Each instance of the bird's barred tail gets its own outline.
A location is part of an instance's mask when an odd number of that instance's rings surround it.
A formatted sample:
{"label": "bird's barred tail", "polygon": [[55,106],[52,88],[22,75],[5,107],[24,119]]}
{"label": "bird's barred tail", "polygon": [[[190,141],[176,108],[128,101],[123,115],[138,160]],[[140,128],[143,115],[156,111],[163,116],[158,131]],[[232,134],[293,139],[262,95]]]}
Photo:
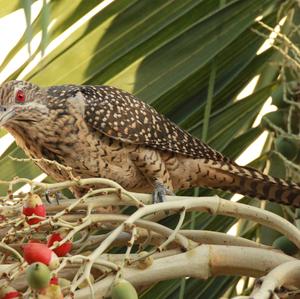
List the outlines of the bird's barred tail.
{"label": "bird's barred tail", "polygon": [[277,178],[266,175],[255,169],[248,167],[243,167],[233,163],[222,163],[222,165],[215,166],[211,166],[217,172],[216,177],[221,178],[222,182],[219,181],[221,189],[249,196],[267,200],[296,207],[300,207],[300,185]]}

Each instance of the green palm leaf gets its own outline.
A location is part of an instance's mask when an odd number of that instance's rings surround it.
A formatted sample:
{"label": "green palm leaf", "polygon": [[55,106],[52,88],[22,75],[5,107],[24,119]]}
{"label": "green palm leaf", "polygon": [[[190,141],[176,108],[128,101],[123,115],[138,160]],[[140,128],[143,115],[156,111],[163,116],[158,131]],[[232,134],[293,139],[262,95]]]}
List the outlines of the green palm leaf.
{"label": "green palm leaf", "polygon": [[[15,79],[41,51],[46,55],[25,75],[25,79],[41,85],[48,85],[69,83],[82,84],[107,84],[119,87],[135,94],[196,136],[201,137],[204,123],[204,114],[211,71],[214,64],[213,87],[210,91],[211,109],[205,120],[207,124],[207,142],[233,159],[237,158],[263,131],[262,127],[252,128],[253,122],[267,99],[282,82],[277,81],[279,65],[273,65],[283,58],[274,48],[256,55],[265,39],[253,30],[269,35],[268,31],[257,24],[256,18],[260,17],[264,22],[273,27],[278,23],[278,11],[283,16],[289,15],[294,5],[291,0],[280,10],[282,1],[267,0],[263,1],[257,0],[250,1],[190,0],[183,1],[167,0],[144,1],[132,0],[104,1],[52,0],[38,15],[32,24],[29,39],[35,37],[42,29],[43,37],[37,50],[33,52],[31,58],[23,63],[17,71],[10,75],[10,79]],[[184,298],[217,298],[223,295],[237,283],[238,278],[228,277],[219,277],[203,281],[187,279],[183,290]],[[33,178],[40,174],[40,170],[30,162],[15,162],[9,156],[24,158],[24,153],[13,144],[0,158],[0,179],[8,180],[15,176]],[[206,229],[226,232],[235,223],[236,219],[199,213],[195,215],[195,228]],[[159,282],[144,292],[141,298],[177,298],[180,290],[181,280]],[[92,10],[99,8],[98,12],[82,24],[48,54],[47,46]],[[0,67],[0,72],[13,60],[20,49],[26,45],[26,33],[24,29],[24,34],[8,54]],[[255,75],[261,75],[260,80],[253,94],[237,102],[236,97]],[[21,7],[19,1],[2,1],[0,3],[0,18]],[[176,223],[176,216],[164,220],[165,224],[172,226]],[[266,161],[267,155],[259,160],[258,165],[262,167]],[[207,190],[200,189],[201,195],[210,194]],[[1,185],[0,193],[4,194],[7,190]],[[184,226],[189,227],[190,221],[188,216]],[[255,238],[255,232],[251,231],[248,236]],[[230,198],[230,194],[222,193],[222,196]],[[291,28],[287,24],[285,29],[288,33]],[[1,129],[0,137],[6,133]],[[187,195],[193,191],[186,191]],[[49,26],[54,19],[53,25]]]}

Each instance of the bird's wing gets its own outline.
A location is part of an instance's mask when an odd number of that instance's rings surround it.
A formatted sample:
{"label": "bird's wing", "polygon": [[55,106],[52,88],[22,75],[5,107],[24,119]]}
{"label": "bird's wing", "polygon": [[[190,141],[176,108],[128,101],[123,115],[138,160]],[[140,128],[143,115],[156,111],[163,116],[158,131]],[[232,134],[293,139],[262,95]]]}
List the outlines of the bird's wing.
{"label": "bird's wing", "polygon": [[228,160],[219,153],[208,146],[187,132],[181,129],[165,117],[157,112],[154,108],[139,100],[131,94],[119,89],[108,86],[92,86],[84,85],[80,86],[70,85],[68,91],[65,90],[65,86],[54,86],[50,92],[57,97],[64,89],[64,96],[75,96],[79,90],[84,97],[86,105],[85,108],[85,119],[88,124],[95,129],[112,138],[121,140],[128,143],[140,144],[161,150],[177,153],[191,157],[209,159],[217,161],[226,161]]}

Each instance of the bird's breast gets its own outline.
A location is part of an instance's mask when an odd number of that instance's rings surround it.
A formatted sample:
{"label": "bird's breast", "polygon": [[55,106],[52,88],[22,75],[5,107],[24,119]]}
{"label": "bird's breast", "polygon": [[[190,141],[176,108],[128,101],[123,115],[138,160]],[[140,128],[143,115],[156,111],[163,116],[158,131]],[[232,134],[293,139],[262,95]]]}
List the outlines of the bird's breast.
{"label": "bird's breast", "polygon": [[111,179],[118,182],[124,187],[135,191],[139,190],[148,183],[136,167],[129,157],[130,152],[135,150],[135,146],[110,138],[88,126],[80,114],[72,114],[72,116],[61,111],[51,111],[47,117],[38,123],[33,123],[20,126],[16,125],[8,129],[15,138],[18,144],[25,152],[30,157],[38,160],[36,162],[40,168],[55,180],[59,181],[70,179],[70,173],[59,167],[56,164],[50,163],[47,160],[55,161],[65,166],[72,168],[72,172],[73,176],[86,177],[102,177]]}

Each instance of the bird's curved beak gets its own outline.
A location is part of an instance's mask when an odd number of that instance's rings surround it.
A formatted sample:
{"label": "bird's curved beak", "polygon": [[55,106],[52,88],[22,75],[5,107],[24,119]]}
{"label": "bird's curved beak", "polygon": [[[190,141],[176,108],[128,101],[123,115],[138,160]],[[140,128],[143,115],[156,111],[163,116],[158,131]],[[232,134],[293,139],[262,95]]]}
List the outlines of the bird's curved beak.
{"label": "bird's curved beak", "polygon": [[7,108],[3,106],[0,106],[0,127],[4,126],[15,114],[15,110],[10,108]]}

